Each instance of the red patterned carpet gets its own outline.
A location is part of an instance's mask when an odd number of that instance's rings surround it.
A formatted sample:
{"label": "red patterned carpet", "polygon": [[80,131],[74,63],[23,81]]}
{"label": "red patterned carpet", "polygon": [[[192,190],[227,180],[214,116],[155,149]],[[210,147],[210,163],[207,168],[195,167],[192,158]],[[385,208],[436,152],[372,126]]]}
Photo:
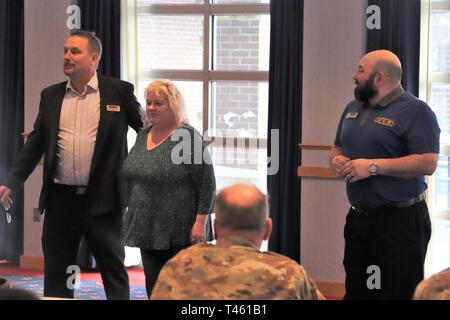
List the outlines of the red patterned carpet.
{"label": "red patterned carpet", "polygon": [[[27,276],[43,276],[43,271],[26,269],[23,269],[16,265],[2,261],[0,261],[0,276],[3,274],[13,274]],[[145,286],[145,277],[142,268],[132,267],[134,268],[128,268],[128,272],[130,281],[130,285]],[[90,281],[96,281],[101,282],[101,277],[99,272],[92,271],[84,271],[81,275],[81,280]]]}
{"label": "red patterned carpet", "polygon": [[[0,276],[9,280],[14,287],[21,288],[31,291],[39,297],[42,297],[43,277],[43,272],[40,270],[23,269],[18,266],[0,260]],[[83,271],[80,276],[80,282],[79,287],[75,289],[75,299],[90,300],[104,300],[105,296],[100,274],[99,272],[91,271]],[[138,268],[129,268],[128,271],[130,282],[130,291],[131,299],[136,300],[146,300],[147,298],[145,288],[145,278],[142,269]]]}

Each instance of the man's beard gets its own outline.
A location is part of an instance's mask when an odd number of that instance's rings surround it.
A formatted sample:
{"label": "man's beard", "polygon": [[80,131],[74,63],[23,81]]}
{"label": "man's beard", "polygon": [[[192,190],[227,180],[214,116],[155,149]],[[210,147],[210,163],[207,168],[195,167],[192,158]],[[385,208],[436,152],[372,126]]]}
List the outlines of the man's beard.
{"label": "man's beard", "polygon": [[368,102],[374,97],[378,94],[378,90],[374,87],[374,82],[375,74],[372,74],[366,82],[361,86],[359,86],[355,87],[354,91],[354,95],[356,99],[364,103]]}

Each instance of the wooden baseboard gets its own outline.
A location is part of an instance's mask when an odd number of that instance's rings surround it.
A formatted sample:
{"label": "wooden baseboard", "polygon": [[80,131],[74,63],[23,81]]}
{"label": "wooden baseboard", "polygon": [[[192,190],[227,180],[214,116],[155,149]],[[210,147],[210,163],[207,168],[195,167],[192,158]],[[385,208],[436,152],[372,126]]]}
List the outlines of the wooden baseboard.
{"label": "wooden baseboard", "polygon": [[44,259],[43,257],[31,256],[21,256],[20,259],[20,267],[24,269],[44,270]]}
{"label": "wooden baseboard", "polygon": [[317,167],[303,166],[299,166],[298,169],[297,173],[299,177],[306,178],[318,178],[335,179],[339,179],[331,168],[325,167]]}
{"label": "wooden baseboard", "polygon": [[324,281],[320,281],[316,280],[315,282],[319,290],[323,295],[328,296],[338,297],[339,298],[343,298],[345,294],[345,284],[343,283]]}

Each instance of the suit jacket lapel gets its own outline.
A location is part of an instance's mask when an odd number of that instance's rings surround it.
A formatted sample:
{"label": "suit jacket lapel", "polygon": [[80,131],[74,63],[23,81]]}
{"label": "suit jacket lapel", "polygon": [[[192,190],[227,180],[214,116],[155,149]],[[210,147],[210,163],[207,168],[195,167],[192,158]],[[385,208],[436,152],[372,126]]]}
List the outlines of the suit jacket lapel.
{"label": "suit jacket lapel", "polygon": [[100,94],[100,117],[97,134],[93,157],[90,170],[90,176],[94,171],[105,144],[106,138],[112,122],[115,116],[116,112],[108,112],[106,106],[110,104],[110,100],[115,96],[114,92],[111,87],[106,85],[103,77],[98,74],[98,79]]}

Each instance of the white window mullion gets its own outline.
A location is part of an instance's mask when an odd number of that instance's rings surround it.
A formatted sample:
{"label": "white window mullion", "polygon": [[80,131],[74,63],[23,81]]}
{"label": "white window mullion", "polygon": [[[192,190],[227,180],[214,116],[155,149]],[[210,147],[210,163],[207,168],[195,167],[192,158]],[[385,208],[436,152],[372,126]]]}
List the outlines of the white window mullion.
{"label": "white window mullion", "polygon": [[208,78],[208,73],[212,65],[212,54],[213,50],[211,48],[213,39],[212,26],[212,20],[210,12],[209,0],[205,0],[203,5],[204,23],[204,30],[203,37],[204,35],[203,64],[203,75],[202,73],[203,81],[203,135],[208,131],[209,124],[212,119],[210,115],[211,109],[211,97],[210,82]]}
{"label": "white window mullion", "polygon": [[438,73],[433,73],[431,77],[431,83],[450,83],[450,74]]}
{"label": "white window mullion", "polygon": [[450,11],[450,1],[432,1],[431,9],[434,11]]}
{"label": "white window mullion", "polygon": [[136,84],[138,81],[138,71],[137,36],[137,29],[136,0],[121,0],[121,57],[122,55],[121,71],[122,79]]}

